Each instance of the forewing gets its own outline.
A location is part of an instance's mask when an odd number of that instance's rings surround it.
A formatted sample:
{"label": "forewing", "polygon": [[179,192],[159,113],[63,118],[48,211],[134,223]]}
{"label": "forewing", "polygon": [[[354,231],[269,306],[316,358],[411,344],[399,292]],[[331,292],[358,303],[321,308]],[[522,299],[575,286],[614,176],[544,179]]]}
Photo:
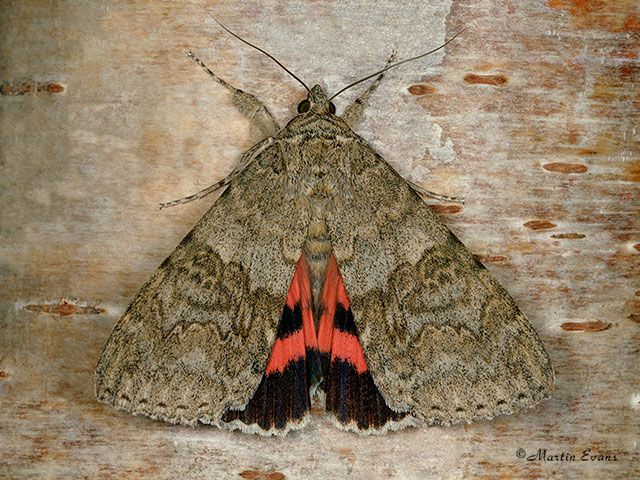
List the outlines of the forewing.
{"label": "forewing", "polygon": [[408,411],[424,422],[445,424],[491,417],[533,405],[543,398],[553,382],[553,373],[549,358],[537,334],[509,295],[456,237],[442,224],[431,210],[397,173],[363,141],[355,141],[344,151],[351,175],[349,181],[351,190],[335,201],[327,216],[327,222],[335,255],[350,301],[361,344],[374,381],[389,407],[397,411]]}
{"label": "forewing", "polygon": [[103,350],[96,372],[96,393],[99,400],[132,412],[171,422],[192,424],[198,421],[219,425],[227,409],[243,409],[256,390],[265,371],[296,264],[300,256],[309,217],[302,206],[289,202],[280,148],[277,142],[265,150],[239,175],[141,289],[115,327]]}

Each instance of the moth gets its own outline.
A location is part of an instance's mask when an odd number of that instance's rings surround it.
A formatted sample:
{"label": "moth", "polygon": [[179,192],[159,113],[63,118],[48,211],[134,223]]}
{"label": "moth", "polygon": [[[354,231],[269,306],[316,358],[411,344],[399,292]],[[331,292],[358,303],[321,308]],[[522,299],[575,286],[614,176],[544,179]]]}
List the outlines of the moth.
{"label": "moth", "polygon": [[264,435],[282,435],[305,426],[311,418],[311,403],[323,404],[330,419],[339,427],[362,434],[376,434],[411,426],[469,422],[532,407],[546,396],[555,379],[550,360],[536,332],[505,290],[430,209],[413,186],[406,181],[353,130],[370,95],[392,64],[358,82],[378,76],[365,93],[339,116],[321,86],[308,87],[276,59],[220,25],[232,35],[272,58],[307,89],[308,97],[299,104],[298,113],[282,130],[257,98],[231,86],[193,57],[213,78],[232,92],[234,103],[265,136],[248,151],[231,174],[207,190],[170,204],[199,198],[218,188],[227,188],[136,295],[105,343],[95,374],[97,400],[128,411],[168,422],[193,425],[197,422]]}

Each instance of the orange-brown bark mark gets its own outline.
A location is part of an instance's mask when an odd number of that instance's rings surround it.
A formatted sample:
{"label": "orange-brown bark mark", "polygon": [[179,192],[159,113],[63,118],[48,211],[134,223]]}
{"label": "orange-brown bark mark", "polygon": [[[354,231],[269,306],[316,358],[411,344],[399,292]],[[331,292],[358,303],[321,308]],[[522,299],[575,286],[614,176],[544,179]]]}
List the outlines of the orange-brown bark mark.
{"label": "orange-brown bark mark", "polygon": [[569,233],[555,234],[551,235],[551,238],[558,239],[582,239],[586,237],[586,235],[572,232],[573,233]]}
{"label": "orange-brown bark mark", "polygon": [[508,257],[507,257],[503,255],[489,255],[475,254],[474,256],[483,263],[503,264],[508,262]]}
{"label": "orange-brown bark mark", "polygon": [[251,470],[246,470],[237,474],[242,478],[248,480],[285,480],[286,476],[279,472],[266,472]]}
{"label": "orange-brown bark mark", "polygon": [[545,220],[534,220],[526,222],[522,225],[525,227],[534,230],[541,230],[555,228],[557,225]]}
{"label": "orange-brown bark mark", "polygon": [[429,205],[433,212],[437,214],[453,214],[458,213],[462,211],[462,207],[457,205]]}
{"label": "orange-brown bark mark", "polygon": [[571,14],[570,20],[573,25],[580,28],[596,28],[601,31],[620,32],[636,32],[640,31],[640,14],[637,13],[637,9],[631,8],[633,2],[609,2],[602,0],[548,0],[547,6],[553,9],[558,10],[565,11]]}
{"label": "orange-brown bark mark", "polygon": [[550,163],[542,165],[545,170],[556,173],[575,174],[579,174],[584,173],[588,170],[587,166],[579,164],[573,164],[558,162]]}
{"label": "orange-brown bark mark", "polygon": [[605,330],[609,329],[612,325],[608,322],[596,321],[587,321],[583,322],[566,322],[561,324],[560,328],[567,331],[575,331],[596,332]]}
{"label": "orange-brown bark mark", "polygon": [[45,313],[63,316],[93,314],[100,314],[105,312],[105,310],[91,306],[78,306],[63,299],[57,304],[31,304],[24,307],[25,310],[41,313]]}
{"label": "orange-brown bark mark", "polygon": [[507,76],[502,74],[486,75],[481,75],[469,73],[463,77],[463,81],[469,84],[484,84],[496,86],[500,87],[506,85],[509,80]]}
{"label": "orange-brown bark mark", "polygon": [[24,95],[46,93],[56,94],[64,91],[64,87],[58,83],[52,82],[44,82],[25,81],[21,82],[5,82],[0,85],[0,95]]}
{"label": "orange-brown bark mark", "polygon": [[409,94],[410,93],[413,95],[420,96],[434,93],[435,92],[435,88],[428,85],[421,84],[418,84],[408,87]]}

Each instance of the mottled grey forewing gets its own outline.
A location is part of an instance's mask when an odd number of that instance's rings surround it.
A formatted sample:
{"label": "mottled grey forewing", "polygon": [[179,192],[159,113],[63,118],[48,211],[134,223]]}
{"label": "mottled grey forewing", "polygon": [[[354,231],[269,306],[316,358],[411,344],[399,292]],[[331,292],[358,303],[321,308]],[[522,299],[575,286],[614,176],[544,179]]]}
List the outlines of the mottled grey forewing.
{"label": "mottled grey forewing", "polygon": [[343,278],[367,362],[375,382],[388,405],[398,411],[409,411],[423,422],[445,424],[491,417],[533,405],[543,398],[553,382],[553,372],[549,358],[537,334],[509,295],[397,173],[362,140],[355,140],[344,149],[351,165],[350,192],[336,200],[326,216],[336,259]]}
{"label": "mottled grey forewing", "polygon": [[276,144],[267,148],[239,175],[141,289],[115,327],[103,350],[96,372],[96,393],[99,400],[132,412],[171,422],[192,424],[198,421],[217,425],[227,408],[243,408],[253,394],[263,376],[287,293],[306,233],[309,214],[289,200],[280,147]]}

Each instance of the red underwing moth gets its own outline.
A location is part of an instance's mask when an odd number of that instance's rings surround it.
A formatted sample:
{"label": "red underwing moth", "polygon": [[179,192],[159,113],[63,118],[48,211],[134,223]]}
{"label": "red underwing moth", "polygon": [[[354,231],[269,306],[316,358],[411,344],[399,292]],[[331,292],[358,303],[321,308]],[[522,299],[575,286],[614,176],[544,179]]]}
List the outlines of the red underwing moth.
{"label": "red underwing moth", "polygon": [[251,148],[228,177],[203,192],[174,203],[201,197],[219,187],[228,187],[140,290],[107,339],[95,375],[97,399],[114,407],[168,422],[193,425],[198,422],[265,435],[281,435],[304,426],[310,419],[311,401],[323,402],[327,413],[338,427],[364,434],[381,433],[413,425],[450,424],[490,418],[533,406],[546,396],[555,379],[550,360],[537,334],[509,295],[466,247],[443,225],[410,184],[353,131],[366,100],[391,65],[367,78],[378,77],[365,93],[340,116],[320,86],[306,87],[308,96],[298,107],[298,114],[281,130],[267,109],[254,97],[227,84],[193,57],[212,77],[232,92],[235,105],[264,133],[264,139]]}

